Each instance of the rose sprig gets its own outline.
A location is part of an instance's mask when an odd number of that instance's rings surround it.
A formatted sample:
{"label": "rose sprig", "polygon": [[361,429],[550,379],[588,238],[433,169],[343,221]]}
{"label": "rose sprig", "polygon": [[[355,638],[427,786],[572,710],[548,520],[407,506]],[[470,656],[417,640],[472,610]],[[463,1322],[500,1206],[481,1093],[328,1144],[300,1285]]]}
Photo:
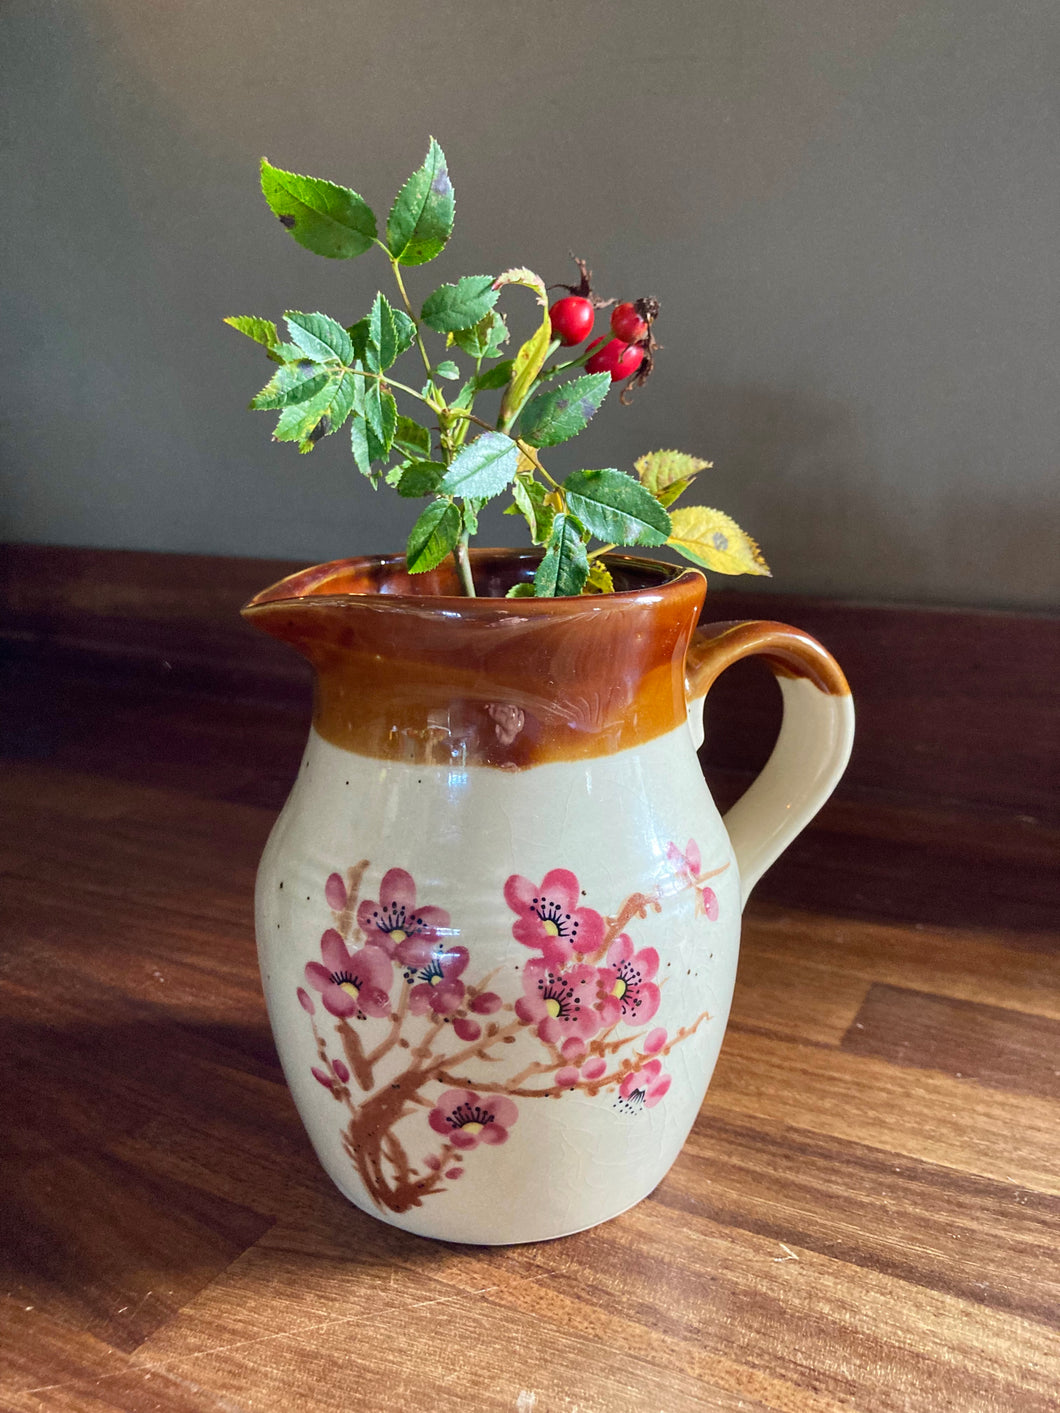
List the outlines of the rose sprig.
{"label": "rose sprig", "polygon": [[[407,539],[406,560],[410,573],[428,572],[453,553],[466,594],[476,593],[467,549],[485,502],[510,494],[508,513],[524,516],[532,542],[545,550],[532,583],[516,584],[510,595],[563,596],[614,590],[603,556],[617,546],[670,547],[702,568],[725,574],[770,573],[755,543],[725,513],[702,506],[669,509],[711,462],[677,451],[651,452],[634,462],[635,476],[616,468],[578,470],[558,482],[541,462],[541,451],[569,440],[584,430],[619,377],[643,382],[656,345],[649,329],[656,301],[638,301],[636,309],[651,311],[641,344],[596,339],[579,354],[549,362],[570,339],[565,326],[557,333],[544,282],[529,268],[513,268],[499,275],[468,275],[435,288],[415,311],[402,272],[441,255],[453,230],[456,203],[444,153],[432,137],[424,163],[407,180],[391,206],[382,238],[374,212],[357,192],[335,183],[282,170],[262,159],[261,189],[273,213],[297,243],[326,259],[352,259],[376,247],[390,263],[399,303],[378,292],[367,315],[348,327],[320,312],[285,312],[286,338],[270,319],[236,315],[224,321],[264,347],[277,369],[249,407],[279,412],[273,440],[294,442],[303,454],[350,422],[351,448],[358,469],[376,489],[384,480],[403,498],[427,500]],[[510,358],[502,355],[510,333],[497,301],[512,286],[531,290],[542,312],[535,331]],[[483,416],[478,398],[500,391],[500,404],[492,416]],[[413,368],[418,357],[422,373],[392,374],[400,359]],[[431,335],[445,338],[439,357],[428,351]],[[631,328],[630,303],[619,306]],[[400,411],[396,394],[416,416]]]}

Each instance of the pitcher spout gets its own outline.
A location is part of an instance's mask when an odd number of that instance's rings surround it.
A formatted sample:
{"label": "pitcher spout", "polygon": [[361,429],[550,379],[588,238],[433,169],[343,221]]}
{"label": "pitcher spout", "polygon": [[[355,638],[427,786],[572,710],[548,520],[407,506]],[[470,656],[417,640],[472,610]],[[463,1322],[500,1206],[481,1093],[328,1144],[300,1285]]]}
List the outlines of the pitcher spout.
{"label": "pitcher spout", "polygon": [[513,584],[532,580],[540,555],[513,551],[473,551],[475,577],[484,596],[464,598],[452,561],[425,575],[409,575],[400,556],[346,560],[307,569],[264,590],[242,609],[251,624],[288,644],[311,662],[316,675],[314,726],[327,741],[362,754],[427,763],[448,761],[514,768],[612,753],[675,728],[685,721],[684,658],[703,600],[704,576],[620,555],[611,566],[621,588],[615,594],[560,598],[504,597]]}

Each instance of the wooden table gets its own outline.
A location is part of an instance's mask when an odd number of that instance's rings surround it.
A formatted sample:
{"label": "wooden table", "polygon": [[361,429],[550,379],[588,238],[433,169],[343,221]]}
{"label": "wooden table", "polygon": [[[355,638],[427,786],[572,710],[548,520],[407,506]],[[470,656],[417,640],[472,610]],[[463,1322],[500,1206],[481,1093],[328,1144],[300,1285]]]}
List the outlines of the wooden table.
{"label": "wooden table", "polygon": [[894,1410],[1019,1413],[1060,1408],[1060,1169],[1060,969],[1052,946],[1057,832],[1010,809],[915,803],[863,790],[837,799],[750,904],[732,1021],[707,1103],[675,1168],[648,1200],[616,1221],[557,1242],[498,1250],[431,1243],[391,1229],[347,1204],[318,1167],[286,1091],[270,1041],[253,953],[251,902],[255,862],[296,765],[307,720],[304,705],[197,688],[161,667],[23,642],[10,653],[4,683],[2,1053],[0,1135],[3,1163],[0,1409],[30,1410],[298,1410],[533,1410],[537,1413]]}

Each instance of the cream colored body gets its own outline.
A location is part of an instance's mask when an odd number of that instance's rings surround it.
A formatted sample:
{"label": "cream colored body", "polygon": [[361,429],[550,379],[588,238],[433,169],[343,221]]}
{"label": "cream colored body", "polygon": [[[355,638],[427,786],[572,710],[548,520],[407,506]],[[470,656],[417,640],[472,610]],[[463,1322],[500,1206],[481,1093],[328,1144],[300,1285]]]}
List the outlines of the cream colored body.
{"label": "cream colored body", "polygon": [[[574,1232],[620,1213],[649,1193],[667,1173],[696,1118],[720,1049],[736,972],[742,903],[756,878],[821,806],[844,768],[854,727],[850,698],[828,695],[806,681],[782,679],[786,721],[777,749],[759,781],[730,814],[732,839],[706,788],[696,757],[693,729],[680,728],[639,747],[585,761],[548,763],[520,772],[454,763],[428,766],[358,756],[312,734],[296,784],[270,838],[259,872],[256,904],[259,953],[270,1017],[288,1083],[320,1160],[337,1185],[358,1206],[411,1232],[473,1244],[532,1241]],[[471,954],[464,980],[495,973],[490,985],[504,1001],[503,1021],[520,993],[520,972],[533,954],[512,936],[515,917],[503,894],[511,874],[537,881],[556,868],[576,874],[585,905],[611,918],[634,893],[652,901],[624,927],[635,948],[658,952],[659,1009],[638,1035],[662,1028],[672,1042],[664,1061],[673,1083],[661,1101],[632,1114],[618,1104],[615,1088],[517,1100],[518,1116],[504,1144],[459,1155],[460,1177],[402,1213],[381,1209],[368,1193],[343,1143],[343,1121],[334,1097],[311,1073],[320,1056],[313,1028],[334,1050],[334,1020],[318,1003],[312,1025],[296,997],[334,915],[323,890],[326,879],[367,859],[360,896],[375,898],[386,870],[403,869],[415,879],[419,901],[443,908],[451,917],[450,942]],[[503,1084],[543,1052],[534,1031],[524,1028],[508,1043],[460,1065],[461,1074]],[[416,1172],[439,1140],[427,1124],[428,1107],[444,1084],[425,1088],[417,1107],[393,1129]],[[716,900],[716,919],[705,914],[700,892],[673,858],[692,839]],[[373,1093],[383,1089],[408,1063],[409,1049],[396,1049],[378,1063]],[[368,1050],[389,1034],[389,1017],[359,1019],[357,1031]],[[467,1050],[443,1025],[436,1030],[435,1053]],[[427,1016],[404,1022],[413,1048],[428,1025]]]}

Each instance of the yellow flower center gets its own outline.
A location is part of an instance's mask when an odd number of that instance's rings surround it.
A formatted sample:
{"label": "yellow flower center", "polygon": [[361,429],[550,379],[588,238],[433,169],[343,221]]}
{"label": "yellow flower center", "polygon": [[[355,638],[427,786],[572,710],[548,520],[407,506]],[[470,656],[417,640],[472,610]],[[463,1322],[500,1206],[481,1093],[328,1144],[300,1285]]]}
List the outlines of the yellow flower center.
{"label": "yellow flower center", "polygon": [[344,982],[340,984],[340,988],[355,1000],[359,997],[359,987],[352,982]]}
{"label": "yellow flower center", "polygon": [[463,1132],[473,1135],[479,1134],[484,1129],[484,1124],[477,1122],[471,1122],[461,1126]]}
{"label": "yellow flower center", "polygon": [[620,999],[624,997],[628,988],[626,982],[620,976],[614,985],[612,993],[615,997]]}
{"label": "yellow flower center", "polygon": [[548,935],[555,936],[559,936],[559,929],[555,922],[548,920],[543,920],[543,928]]}
{"label": "yellow flower center", "polygon": [[388,933],[391,939],[396,945],[407,939],[407,934],[402,928],[394,928]]}
{"label": "yellow flower center", "polygon": [[546,1001],[546,1008],[550,1016],[554,1018],[559,1016],[561,1012],[561,1006],[559,1001],[555,998],[548,998]]}
{"label": "yellow flower center", "polygon": [[431,985],[436,986],[444,979],[443,975],[439,973],[440,974],[432,974],[429,979]]}

